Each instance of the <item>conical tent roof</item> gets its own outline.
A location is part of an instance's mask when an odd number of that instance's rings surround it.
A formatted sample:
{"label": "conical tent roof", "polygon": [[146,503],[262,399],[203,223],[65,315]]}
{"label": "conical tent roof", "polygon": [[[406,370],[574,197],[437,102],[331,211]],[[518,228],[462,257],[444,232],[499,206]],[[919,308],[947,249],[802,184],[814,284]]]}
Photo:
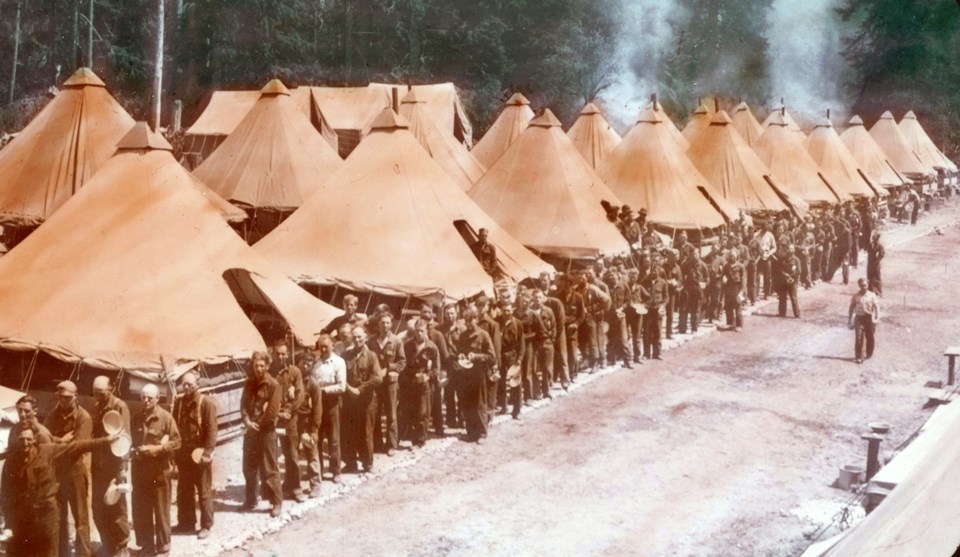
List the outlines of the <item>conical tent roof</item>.
{"label": "conical tent roof", "polygon": [[602,253],[612,254],[629,251],[629,247],[617,228],[607,220],[601,201],[605,200],[614,205],[621,205],[619,201],[576,150],[572,142],[564,133],[558,120],[548,108],[544,114],[535,118],[521,136],[515,140],[482,179],[468,192],[471,198],[512,236],[535,252],[572,259],[593,258]]}
{"label": "conical tent roof", "polygon": [[642,112],[636,124],[626,135],[623,141],[607,158],[598,170],[598,174],[621,200],[635,210],[646,209],[649,221],[674,229],[692,229],[713,228],[723,225],[726,219],[736,219],[739,211],[724,201],[683,152],[683,148],[672,138],[667,125],[654,110],[648,108]]}
{"label": "conical tent roof", "polygon": [[701,103],[695,110],[690,119],[682,131],[682,135],[692,144],[695,140],[698,134],[704,130],[710,125],[713,114]]}
{"label": "conical tent roof", "polygon": [[660,103],[656,101],[652,101],[643,109],[653,109],[654,111],[666,127],[671,137],[685,150],[689,147],[689,142],[665,111]]}
{"label": "conical tent roof", "polygon": [[748,145],[753,146],[764,130],[763,126],[759,123],[752,112],[749,107],[745,102],[741,102],[735,107],[732,119],[733,126]]}
{"label": "conical tent roof", "polygon": [[825,118],[819,121],[806,140],[804,145],[808,152],[821,169],[824,176],[837,193],[845,193],[850,196],[873,197],[877,195],[861,172],[857,162],[844,144],[828,119]]}
{"label": "conical tent roof", "polygon": [[430,155],[464,191],[468,190],[482,177],[486,170],[466,148],[463,144],[458,142],[450,132],[441,132],[434,120],[425,113],[425,102],[421,100],[415,89],[411,89],[405,96],[400,106],[400,113],[409,123],[411,132]]}
{"label": "conical tent roof", "polygon": [[714,116],[709,126],[693,140],[686,155],[728,203],[735,207],[749,212],[760,211],[772,211],[777,212],[790,209],[799,214],[805,213],[807,209],[806,203],[776,188],[768,169],[735,130],[729,117],[724,110]]}
{"label": "conical tent roof", "polygon": [[[881,187],[894,187],[909,184],[910,181],[897,172],[887,159],[885,154],[867,130],[861,118],[855,115],[851,119],[847,128],[840,136],[844,144],[874,185]],[[886,194],[881,189],[881,195]]]}
{"label": "conical tent roof", "polygon": [[567,134],[576,148],[592,168],[596,169],[607,155],[621,142],[621,138],[606,120],[597,106],[589,102],[581,111],[580,115],[568,131]]}
{"label": "conical tent roof", "polygon": [[[760,159],[770,170],[776,184],[809,204],[835,203],[839,201],[841,194],[831,189],[821,176],[821,170],[803,146],[800,135],[789,130],[784,118],[778,113],[773,113],[764,132],[753,147]],[[847,194],[842,194],[844,199],[848,198]]]}
{"label": "conical tent roof", "polygon": [[410,132],[406,120],[387,109],[376,118],[369,134],[345,163],[300,209],[254,246],[289,276],[302,282],[340,285],[357,291],[374,291],[394,296],[459,299],[490,290],[493,284],[454,224],[461,220],[474,230],[486,227],[506,277],[518,280],[555,270],[528,251],[478,208],[429,155]]}
{"label": "conical tent roof", "polygon": [[516,93],[505,103],[505,107],[491,127],[474,147],[472,153],[477,160],[487,168],[491,167],[496,160],[506,149],[526,128],[535,115],[529,105],[529,100],[520,93]]}
{"label": "conical tent roof", "polygon": [[894,168],[901,174],[911,178],[916,177],[928,176],[936,174],[933,168],[925,165],[911,149],[896,123],[891,112],[886,110],[870,130],[870,134],[883,151]]}
{"label": "conical tent roof", "polygon": [[134,120],[107,91],[102,81],[90,69],[82,68],[64,83],[64,87],[0,154],[0,225],[33,226],[42,223],[83,186],[104,162],[114,153],[117,143],[134,124]]}
{"label": "conical tent roof", "polygon": [[942,168],[952,172],[957,170],[957,166],[940,151],[918,121],[913,111],[908,111],[899,123],[899,128],[907,144],[923,163],[932,168]]}
{"label": "conical tent roof", "polygon": [[781,120],[785,123],[789,130],[797,133],[801,140],[806,139],[806,134],[786,108],[782,105],[773,110],[764,121],[762,125],[764,129],[768,128],[772,122]]}
{"label": "conical tent roof", "polygon": [[340,312],[314,298],[274,270],[237,235],[193,186],[191,175],[167,151],[151,148],[149,142],[128,142],[70,201],[24,242],[0,260],[0,301],[5,309],[0,316],[0,347],[17,350],[43,350],[59,358],[104,368],[156,372],[184,362],[217,362],[248,356],[252,350],[264,350],[266,344],[241,307],[260,315],[280,314],[301,342],[313,343],[316,332]]}
{"label": "conical tent roof", "polygon": [[272,80],[263,89],[258,101],[232,133],[193,173],[224,198],[245,207],[289,211],[299,207],[343,162],[294,103],[287,88],[278,80]]}

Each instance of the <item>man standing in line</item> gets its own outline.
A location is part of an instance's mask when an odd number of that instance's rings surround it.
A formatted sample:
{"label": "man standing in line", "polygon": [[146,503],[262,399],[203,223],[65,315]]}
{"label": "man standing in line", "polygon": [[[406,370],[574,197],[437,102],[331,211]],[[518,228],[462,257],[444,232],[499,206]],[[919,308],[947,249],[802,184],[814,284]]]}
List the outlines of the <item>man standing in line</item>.
{"label": "man standing in line", "polygon": [[414,446],[421,447],[425,445],[427,428],[430,417],[430,406],[432,401],[431,388],[440,364],[440,353],[436,345],[428,338],[426,318],[419,318],[412,325],[412,335],[405,342],[404,347],[406,366],[399,379],[400,389],[400,411],[402,418],[401,438],[409,436]]}
{"label": "man standing in line", "polygon": [[[212,483],[212,459],[217,439],[217,407],[212,397],[205,396],[199,392],[198,377],[194,372],[187,372],[181,378],[180,383],[183,394],[175,403],[173,411],[177,427],[181,434],[181,447],[176,453],[176,461],[179,474],[176,491],[178,524],[174,531],[192,534],[196,531],[196,506],[200,511],[200,530],[197,537],[202,540],[208,537],[214,521]],[[202,451],[198,460],[194,458],[194,451]]]}
{"label": "man standing in line", "polygon": [[487,434],[488,416],[486,409],[486,382],[495,366],[496,359],[493,342],[488,333],[479,326],[479,316],[476,308],[469,308],[463,312],[466,327],[454,331],[450,337],[450,349],[457,361],[468,360],[472,366],[458,370],[460,377],[461,409],[464,418],[467,441],[481,443]]}
{"label": "man standing in line", "polygon": [[787,245],[786,254],[781,254],[782,260],[778,261],[779,277],[778,295],[779,297],[779,317],[785,317],[787,309],[787,301],[790,301],[795,318],[800,318],[800,313],[797,298],[797,284],[799,280],[800,272],[800,262],[794,253],[794,245]]}
{"label": "man standing in line", "polygon": [[885,250],[880,241],[880,236],[879,232],[874,231],[867,249],[867,277],[869,289],[881,297],[882,295],[881,263],[885,255]]}
{"label": "man standing in line", "polygon": [[[114,505],[108,505],[103,498],[111,482],[124,483],[125,479],[126,458],[116,457],[108,447],[99,447],[92,452],[92,510],[93,518],[101,539],[101,552],[111,557],[124,554],[127,550],[130,532],[130,525],[128,519],[126,497],[121,497]],[[108,376],[99,376],[94,379],[93,390],[95,398],[93,416],[93,439],[108,437],[103,425],[103,417],[107,412],[114,411],[120,414],[123,432],[130,434],[130,412],[126,403],[113,394],[113,386]]]}
{"label": "man standing in line", "polygon": [[763,223],[759,234],[760,246],[760,258],[758,262],[758,273],[763,282],[762,299],[766,299],[773,293],[772,284],[772,263],[771,258],[776,254],[777,248],[776,240],[767,223]]}
{"label": "man standing in line", "polygon": [[245,480],[245,500],[240,510],[251,511],[256,507],[261,481],[264,487],[263,491],[271,506],[271,517],[280,516],[282,509],[282,495],[277,455],[276,424],[282,399],[279,384],[268,372],[271,361],[270,355],[265,352],[254,352],[251,358],[251,374],[245,382],[241,398],[241,415],[245,429],[243,444],[243,472]]}
{"label": "man standing in line", "polygon": [[554,372],[553,368],[557,321],[552,311],[546,304],[546,294],[540,290],[535,290],[527,317],[532,324],[533,335],[533,361],[536,372],[532,376],[532,391],[539,394],[543,398],[553,398],[550,390]]}
{"label": "man standing in line", "polygon": [[[90,537],[89,516],[90,503],[89,492],[91,483],[90,456],[84,453],[65,456],[57,460],[56,469],[59,486],[58,500],[60,505],[60,534],[59,547],[61,556],[68,557],[72,555],[69,542],[68,513],[71,512],[76,532],[76,557],[90,557],[92,553]],[[62,381],[57,388],[57,408],[46,418],[45,425],[53,437],[54,443],[63,443],[71,441],[84,441],[92,439],[93,423],[90,414],[76,402],[77,386],[71,381]]]}
{"label": "man standing in line", "polygon": [[352,332],[354,341],[344,354],[347,382],[343,396],[343,441],[345,471],[354,472],[358,470],[357,462],[358,458],[366,473],[372,473],[373,467],[374,433],[373,429],[377,407],[376,393],[383,380],[383,372],[376,354],[368,347],[365,327],[356,326]]}
{"label": "man standing in line", "polygon": [[392,457],[399,445],[397,417],[398,407],[398,379],[405,366],[405,359],[402,341],[392,332],[393,324],[393,315],[388,312],[380,314],[378,321],[378,334],[366,342],[377,357],[381,370],[384,374],[383,383],[377,388],[377,400],[378,410],[374,427],[374,448]]}
{"label": "man standing in line", "polygon": [[[322,395],[321,399],[322,417],[317,439],[317,452],[321,453],[324,437],[328,444],[329,466],[333,483],[340,483],[341,463],[340,434],[341,404],[341,396],[346,388],[346,365],[344,359],[333,352],[334,340],[328,335],[321,335],[317,342],[318,358],[311,372],[314,381],[319,385]],[[321,479],[322,477],[322,455],[320,455]]]}
{"label": "man standing in line", "polygon": [[864,358],[868,359],[872,357],[875,346],[875,328],[879,318],[879,300],[876,294],[868,290],[868,281],[862,277],[858,281],[859,291],[852,296],[848,315],[849,327],[855,330],[855,363],[862,363]]}
{"label": "man standing in line", "polygon": [[163,556],[169,555],[171,538],[170,516],[171,496],[171,459],[181,444],[180,434],[172,415],[159,406],[159,388],[153,384],[147,384],[141,391],[142,408],[132,419],[132,439],[133,451],[131,471],[133,524],[141,554]]}
{"label": "man standing in line", "polygon": [[299,502],[305,501],[306,497],[302,492],[299,459],[299,450],[300,436],[298,431],[299,411],[305,397],[305,389],[301,369],[290,361],[290,354],[287,342],[282,339],[274,344],[274,356],[276,360],[276,369],[275,377],[281,390],[281,405],[278,415],[277,426],[284,429],[284,433],[280,440],[281,449],[284,456],[284,473],[282,483],[283,496]]}

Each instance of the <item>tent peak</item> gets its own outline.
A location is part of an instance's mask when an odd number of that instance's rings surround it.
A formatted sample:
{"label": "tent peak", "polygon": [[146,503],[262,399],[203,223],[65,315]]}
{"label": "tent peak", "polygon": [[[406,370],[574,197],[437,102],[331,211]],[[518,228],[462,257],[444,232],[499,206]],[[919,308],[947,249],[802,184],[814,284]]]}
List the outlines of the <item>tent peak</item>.
{"label": "tent peak", "polygon": [[529,105],[530,103],[528,99],[521,93],[517,92],[510,97],[505,104],[508,105]]}
{"label": "tent peak", "polygon": [[579,114],[585,115],[600,114],[601,112],[597,106],[592,102],[588,102],[583,108]]}
{"label": "tent peak", "polygon": [[260,91],[261,95],[283,95],[290,96],[290,91],[280,80],[275,78],[270,80]]}
{"label": "tent peak", "polygon": [[160,135],[150,130],[145,122],[140,121],[136,123],[124,137],[117,143],[117,150],[161,150],[172,151],[172,147],[167,140]]}
{"label": "tent peak", "polygon": [[385,131],[397,129],[409,129],[409,123],[407,119],[396,113],[389,107],[385,107],[373,121],[370,126],[371,131],[376,130]]}
{"label": "tent peak", "polygon": [[105,87],[105,83],[88,67],[82,67],[72,74],[63,84],[64,87],[75,87],[94,86]]}
{"label": "tent peak", "polygon": [[883,112],[879,119],[882,120],[894,120],[894,118],[891,111],[887,110],[887,111]]}
{"label": "tent peak", "polygon": [[769,125],[786,127],[788,124],[785,119],[781,110],[777,110],[770,115],[769,121]]}
{"label": "tent peak", "polygon": [[693,114],[697,115],[700,114],[706,114],[710,113],[706,106],[702,103],[697,106],[698,107],[694,110]]}
{"label": "tent peak", "polygon": [[915,113],[911,110],[910,109],[903,117],[903,119],[910,119],[915,120],[917,119]]}
{"label": "tent peak", "polygon": [[529,124],[530,126],[547,127],[545,128],[554,127],[562,127],[560,122],[548,107],[541,115],[534,118]]}
{"label": "tent peak", "polygon": [[732,123],[732,120],[727,113],[723,109],[713,116],[710,123],[712,125],[728,125]]}
{"label": "tent peak", "polygon": [[864,124],[863,120],[862,119],[859,115],[855,115],[850,119],[849,124],[851,126],[863,126]]}
{"label": "tent peak", "polygon": [[421,98],[416,92],[416,89],[410,88],[408,92],[404,95],[401,101],[401,104],[427,103],[426,100]]}
{"label": "tent peak", "polygon": [[749,107],[746,102],[741,101],[734,109],[734,112],[748,111]]}
{"label": "tent peak", "polygon": [[664,121],[662,119],[652,107],[648,106],[648,107],[641,111],[641,112],[637,119],[637,123],[661,123]]}
{"label": "tent peak", "polygon": [[823,127],[827,128],[831,128],[833,127],[832,123],[828,118],[824,117],[820,118],[820,120],[819,118],[814,127],[817,128]]}

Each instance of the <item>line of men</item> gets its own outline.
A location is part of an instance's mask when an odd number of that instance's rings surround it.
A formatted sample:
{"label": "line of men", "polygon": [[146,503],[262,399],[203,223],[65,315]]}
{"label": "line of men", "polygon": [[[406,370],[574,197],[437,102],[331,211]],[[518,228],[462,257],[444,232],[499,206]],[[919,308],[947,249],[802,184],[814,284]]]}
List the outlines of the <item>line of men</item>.
{"label": "line of men", "polygon": [[[193,530],[199,501],[201,531],[197,536],[205,538],[213,524],[212,485],[212,459],[217,437],[217,409],[213,400],[199,394],[197,375],[189,371],[180,378],[181,395],[176,398],[172,413],[159,406],[160,391],[156,384],[146,384],[141,391],[141,407],[133,416],[125,402],[117,397],[110,377],[100,375],[93,380],[94,405],[89,411],[78,404],[76,383],[68,380],[57,384],[56,404],[41,424],[37,398],[27,394],[15,403],[19,420],[10,433],[10,451],[3,471],[0,500],[6,522],[12,533],[7,555],[37,555],[58,557],[88,557],[94,554],[90,526],[91,514],[101,541],[98,554],[106,556],[127,556],[131,531],[124,488],[128,484],[131,492],[133,528],[141,555],[167,555],[170,550],[171,532],[170,521],[173,465],[176,461],[179,474],[177,494],[179,528]],[[130,436],[130,451],[116,455],[111,445],[120,436]],[[119,417],[119,431],[108,431],[103,419],[109,412]],[[73,521],[75,548],[70,548],[69,518]]]}

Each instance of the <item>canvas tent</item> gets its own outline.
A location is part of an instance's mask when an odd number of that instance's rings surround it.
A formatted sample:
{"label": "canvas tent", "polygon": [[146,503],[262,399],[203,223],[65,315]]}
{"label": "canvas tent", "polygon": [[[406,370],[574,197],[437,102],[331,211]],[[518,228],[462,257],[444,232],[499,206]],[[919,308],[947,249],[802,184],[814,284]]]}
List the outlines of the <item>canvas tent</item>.
{"label": "canvas tent", "polygon": [[682,135],[686,138],[688,142],[692,144],[700,133],[710,125],[713,116],[704,104],[700,104],[694,111],[690,119],[682,131]]}
{"label": "canvas tent", "polygon": [[760,159],[770,170],[776,184],[809,204],[830,204],[849,199],[849,195],[835,191],[827,181],[818,165],[804,148],[800,134],[790,131],[785,120],[779,112],[774,112],[764,132],[753,147]]}
{"label": "canvas tent", "polygon": [[733,127],[731,119],[723,110],[714,116],[709,126],[698,135],[686,154],[701,173],[732,206],[750,213],[765,211],[774,212],[789,210],[798,215],[804,215],[808,208],[806,203],[777,186],[766,167]]}
{"label": "canvas tent", "polygon": [[957,166],[940,151],[920,124],[913,111],[908,111],[901,120],[898,127],[911,150],[918,155],[921,161],[929,167],[942,169],[948,172],[954,172],[958,170]]}
{"label": "canvas tent", "polygon": [[925,179],[936,175],[936,171],[931,167],[926,166],[908,144],[905,138],[901,133],[890,111],[885,111],[870,130],[870,134],[886,155],[891,164],[900,174],[912,179]]}
{"label": "canvas tent", "polygon": [[[851,119],[847,128],[840,136],[842,141],[861,168],[874,185],[878,185],[884,188],[897,187],[909,184],[910,181],[897,172],[887,159],[886,155],[866,129],[861,118],[855,115]],[[881,189],[881,195],[885,193]]]}
{"label": "canvas tent", "polygon": [[430,155],[464,191],[469,190],[485,173],[486,169],[467,149],[462,143],[458,142],[452,134],[442,132],[428,112],[428,105],[422,100],[417,89],[411,89],[403,98],[400,107],[400,114],[407,119],[411,132]]}
{"label": "canvas tent", "polygon": [[605,200],[614,205],[621,205],[619,201],[576,150],[571,140],[565,135],[557,118],[548,108],[544,114],[531,121],[528,128],[508,148],[487,173],[469,192],[471,198],[512,236],[536,253],[545,255],[554,260],[592,259],[602,254],[615,254],[629,251],[629,247],[617,228],[607,220],[601,201]]}
{"label": "canvas tent", "polygon": [[117,144],[118,152],[85,187],[14,251],[0,259],[0,301],[5,309],[0,316],[0,347],[15,350],[41,350],[62,360],[156,377],[155,373],[189,362],[216,363],[249,356],[251,350],[265,350],[265,342],[251,320],[284,320],[300,343],[313,344],[316,332],[341,312],[317,300],[269,266],[265,260],[244,243],[196,189],[188,172],[174,159],[166,142],[147,131],[142,123]]}
{"label": "canvas tent", "polygon": [[220,195],[250,212],[259,237],[267,232],[288,214],[301,205],[343,162],[311,124],[306,116],[295,104],[288,89],[278,80],[272,80],[261,91],[260,98],[230,135],[193,173],[198,178]]}
{"label": "canvas tent", "polygon": [[712,229],[738,217],[738,210],[728,204],[695,167],[670,132],[668,126],[651,107],[641,113],[635,126],[627,133],[622,142],[607,158],[598,170],[598,174],[621,200],[635,210],[646,209],[648,220],[668,229]]}
{"label": "canvas tent", "polygon": [[689,146],[689,142],[665,111],[660,103],[654,98],[644,109],[652,109],[657,115],[665,126],[669,134],[681,147],[681,149],[686,150]]}
{"label": "canvas tent", "polygon": [[773,123],[783,121],[789,130],[796,133],[800,138],[802,140],[806,138],[806,134],[793,117],[789,111],[787,111],[785,106],[781,105],[773,110],[763,122],[762,126],[765,130]]}
{"label": "canvas tent", "polygon": [[387,89],[389,95],[392,88],[399,88],[399,97],[403,98],[407,92],[411,90],[415,92],[418,99],[424,103],[423,111],[434,123],[439,131],[451,136],[458,142],[468,147],[473,144],[473,131],[471,122],[454,83],[442,83],[415,85],[393,85],[381,83],[370,83],[368,87]]}
{"label": "canvas tent", "polygon": [[745,142],[752,147],[763,132],[764,128],[757,120],[747,104],[741,101],[734,109],[732,120],[733,126]]}
{"label": "canvas tent", "polygon": [[807,151],[822,170],[824,176],[837,193],[846,194],[852,197],[864,197],[868,198],[878,196],[880,190],[874,188],[838,135],[829,119],[824,118],[818,122],[805,141],[804,145]]}
{"label": "canvas tent", "polygon": [[621,137],[606,120],[597,106],[593,103],[587,103],[581,111],[579,116],[567,133],[574,146],[592,168],[596,169],[602,161],[621,141]]}
{"label": "canvas tent", "polygon": [[341,286],[351,290],[400,297],[456,300],[492,290],[492,278],[486,273],[462,236],[467,232],[487,228],[504,276],[517,281],[554,270],[519,244],[475,205],[418,143],[405,119],[386,108],[372,123],[371,132],[342,167],[300,209],[254,246],[289,276],[302,283]]}
{"label": "canvas tent", "polygon": [[134,120],[108,92],[103,81],[87,68],[80,68],[63,84],[63,88],[0,154],[0,225],[16,227],[30,227],[38,225],[55,213],[70,197],[76,194],[102,165],[113,155],[117,143],[134,124]]}
{"label": "canvas tent", "polygon": [[471,151],[478,161],[486,167],[490,168],[511,143],[525,130],[528,124],[535,116],[528,99],[520,93],[515,93],[505,104],[504,108],[492,126],[477,143]]}

